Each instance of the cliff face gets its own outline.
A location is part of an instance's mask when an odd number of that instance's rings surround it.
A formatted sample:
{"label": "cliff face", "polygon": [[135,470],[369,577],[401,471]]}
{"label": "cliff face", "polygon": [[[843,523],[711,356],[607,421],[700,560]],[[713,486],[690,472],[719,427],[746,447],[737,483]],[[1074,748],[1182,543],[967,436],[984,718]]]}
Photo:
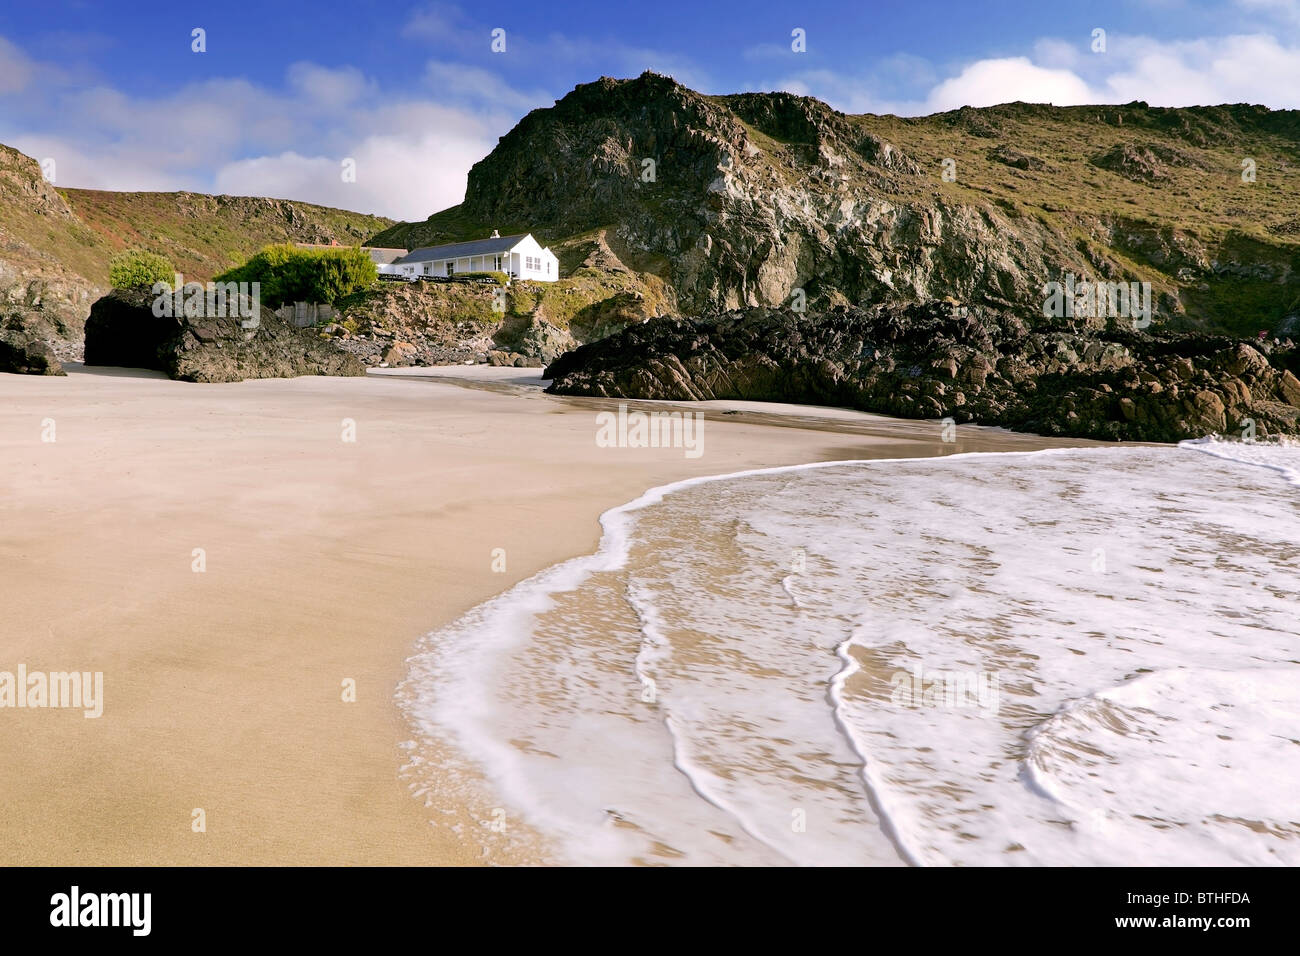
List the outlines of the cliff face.
{"label": "cliff face", "polygon": [[[1041,309],[1044,284],[1070,273],[1095,280],[1151,282],[1157,322],[1176,328],[1287,335],[1300,329],[1299,259],[1300,187],[1292,173],[1300,159],[1297,114],[1244,106],[1162,110],[1145,106],[1058,108],[1017,104],[916,118],[844,115],[815,100],[782,93],[706,97],[652,73],[633,80],[605,79],[578,87],[550,108],[530,112],[470,174],[465,202],[422,223],[397,226],[377,239],[415,245],[453,239],[494,227],[536,233],[575,263],[598,246],[613,250],[623,265],[667,279],[684,313],[792,304],[802,291],[809,308],[957,298],[962,302]],[[1244,159],[1252,160],[1255,182],[1242,181]]]}
{"label": "cliff face", "polygon": [[0,144],[0,310],[16,323],[15,315],[35,315],[29,324],[34,335],[52,341],[79,337],[82,324],[92,301],[106,291],[107,282],[82,275],[82,264],[87,258],[81,247],[95,241],[61,195],[43,177],[36,160]]}

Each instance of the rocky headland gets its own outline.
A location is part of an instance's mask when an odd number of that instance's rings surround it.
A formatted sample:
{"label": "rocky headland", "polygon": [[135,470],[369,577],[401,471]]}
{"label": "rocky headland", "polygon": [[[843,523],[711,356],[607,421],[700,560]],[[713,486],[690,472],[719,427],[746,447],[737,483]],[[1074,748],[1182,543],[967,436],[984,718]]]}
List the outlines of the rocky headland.
{"label": "rocky headland", "polygon": [[739,399],[833,405],[902,417],[953,420],[1059,436],[1168,442],[1214,434],[1238,434],[1245,437],[1300,434],[1300,354],[1290,340],[1248,342],[1226,336],[1095,327],[1083,322],[1036,323],[1010,311],[942,302],[862,309],[838,308],[817,316],[760,307],[700,318],[658,318],[568,353],[546,368],[553,394],[669,400]]}

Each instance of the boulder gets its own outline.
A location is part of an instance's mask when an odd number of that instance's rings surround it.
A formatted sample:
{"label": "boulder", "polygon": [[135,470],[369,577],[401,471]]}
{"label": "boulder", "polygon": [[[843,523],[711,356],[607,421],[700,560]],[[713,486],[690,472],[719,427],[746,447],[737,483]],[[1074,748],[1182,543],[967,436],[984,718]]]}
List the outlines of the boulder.
{"label": "boulder", "polygon": [[1279,387],[1283,398],[1290,406],[1300,408],[1300,380],[1291,371],[1287,370],[1280,375]]}
{"label": "boulder", "polygon": [[261,309],[255,324],[236,315],[156,316],[153,310],[155,296],[147,291],[115,290],[94,303],[86,323],[85,364],[159,369],[175,379],[196,382],[232,382],[246,379],[326,375],[356,376],[366,374],[359,359],[313,331],[296,328],[267,309]]}
{"label": "boulder", "polygon": [[507,316],[501,327],[494,335],[494,342],[501,350],[515,353],[529,359],[529,366],[541,366],[554,360],[577,344],[571,333],[552,324],[536,315],[521,316]]}
{"label": "boulder", "polygon": [[26,311],[14,311],[0,318],[0,372],[57,376],[66,374],[47,341],[48,335],[40,316]]}
{"label": "boulder", "polygon": [[60,364],[48,346],[33,338],[18,335],[0,330],[0,373],[8,373],[42,375],[66,375]]}
{"label": "boulder", "polygon": [[398,341],[393,343],[383,354],[382,360],[390,366],[395,367],[412,364],[412,358],[418,350],[412,343]]}

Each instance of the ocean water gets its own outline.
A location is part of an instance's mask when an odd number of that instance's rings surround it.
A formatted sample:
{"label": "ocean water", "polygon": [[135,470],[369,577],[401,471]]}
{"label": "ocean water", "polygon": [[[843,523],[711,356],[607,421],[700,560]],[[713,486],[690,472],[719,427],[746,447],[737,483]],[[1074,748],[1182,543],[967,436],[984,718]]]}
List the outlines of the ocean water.
{"label": "ocean water", "polygon": [[520,849],[518,831],[540,834],[539,860],[594,864],[1001,865],[1300,864],[1300,447],[1207,441],[1160,448],[1096,448],[831,464],[748,473],[669,485],[605,515],[601,550],[544,572],[422,640],[398,697],[413,726],[407,782],[419,793],[453,795],[477,808],[485,856]]}

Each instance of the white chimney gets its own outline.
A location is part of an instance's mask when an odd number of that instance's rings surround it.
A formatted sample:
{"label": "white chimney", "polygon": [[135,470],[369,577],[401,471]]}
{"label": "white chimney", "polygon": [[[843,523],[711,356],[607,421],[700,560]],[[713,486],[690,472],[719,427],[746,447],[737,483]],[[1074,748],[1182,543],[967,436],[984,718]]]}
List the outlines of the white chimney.
{"label": "white chimney", "polygon": [[493,229],[490,238],[500,238],[499,233],[497,229]]}

